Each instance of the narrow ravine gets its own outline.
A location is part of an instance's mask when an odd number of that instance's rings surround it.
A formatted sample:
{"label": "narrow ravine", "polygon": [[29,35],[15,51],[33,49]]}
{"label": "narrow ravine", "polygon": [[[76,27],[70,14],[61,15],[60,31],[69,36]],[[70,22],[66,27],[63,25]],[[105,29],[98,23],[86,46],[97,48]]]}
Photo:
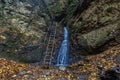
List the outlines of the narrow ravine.
{"label": "narrow ravine", "polygon": [[120,80],[120,36],[119,38],[120,32],[120,0],[0,0],[0,80]]}

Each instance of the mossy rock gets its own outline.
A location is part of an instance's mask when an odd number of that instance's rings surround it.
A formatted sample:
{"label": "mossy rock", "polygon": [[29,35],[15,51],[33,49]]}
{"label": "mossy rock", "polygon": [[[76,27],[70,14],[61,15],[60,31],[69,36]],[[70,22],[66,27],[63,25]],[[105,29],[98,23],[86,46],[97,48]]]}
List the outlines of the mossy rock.
{"label": "mossy rock", "polygon": [[31,63],[40,62],[41,58],[42,58],[42,54],[40,53],[40,49],[39,48],[31,52],[20,54],[19,53],[19,57],[18,57],[20,62],[27,63]]}
{"label": "mossy rock", "polygon": [[92,50],[90,49],[95,49],[103,45],[108,41],[116,37],[117,35],[117,33],[116,33],[119,28],[120,28],[118,24],[116,23],[117,24],[108,25],[104,27],[90,32],[86,34],[82,34],[78,36],[78,41],[79,45],[82,45],[83,46],[90,51]]}

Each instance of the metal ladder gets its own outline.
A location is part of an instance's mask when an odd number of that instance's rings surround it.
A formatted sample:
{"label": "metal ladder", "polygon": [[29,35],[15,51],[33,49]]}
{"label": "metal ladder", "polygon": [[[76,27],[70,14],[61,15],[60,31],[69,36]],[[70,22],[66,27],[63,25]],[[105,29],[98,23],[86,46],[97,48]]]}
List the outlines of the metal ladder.
{"label": "metal ladder", "polygon": [[46,46],[46,48],[44,52],[43,53],[43,57],[44,55],[43,60],[42,62],[44,62],[41,64],[46,65],[48,66],[53,65],[54,61],[54,56],[55,58],[54,54],[55,56],[55,43],[56,33],[57,25],[54,21],[53,23],[50,27],[49,25],[48,31],[45,38],[44,43]]}

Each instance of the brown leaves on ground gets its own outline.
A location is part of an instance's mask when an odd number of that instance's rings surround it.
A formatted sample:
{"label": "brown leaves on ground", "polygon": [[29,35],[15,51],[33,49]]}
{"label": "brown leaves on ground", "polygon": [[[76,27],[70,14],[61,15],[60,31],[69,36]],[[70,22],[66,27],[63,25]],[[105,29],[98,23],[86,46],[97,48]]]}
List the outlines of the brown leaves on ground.
{"label": "brown leaves on ground", "polygon": [[[74,72],[81,73],[85,72],[86,73],[88,74],[88,80],[99,80],[98,69],[99,66],[103,66],[104,67],[104,71],[113,67],[116,65],[120,65],[120,64],[115,63],[115,58],[119,53],[120,55],[120,45],[119,45],[117,46],[116,46],[100,54],[86,57],[84,60],[79,61],[79,62],[72,65],[71,67],[74,68]],[[83,64],[83,66],[78,66],[81,64]]]}
{"label": "brown leaves on ground", "polygon": [[40,67],[39,66],[35,67],[33,67],[33,66],[29,68],[24,70],[24,71],[19,72],[17,75],[12,77],[12,79],[14,79],[21,80],[19,79],[28,80],[59,80],[57,79],[63,80],[61,79],[66,80],[75,80],[73,79],[77,80],[73,77],[72,73],[69,72],[71,71],[65,70],[67,71],[62,71],[57,68],[53,67],[48,69],[43,69]]}
{"label": "brown leaves on ground", "polygon": [[8,60],[4,58],[0,58],[0,79],[5,79],[11,77],[11,75],[18,73],[18,72],[23,70],[29,67],[28,65],[21,64],[11,60]]}
{"label": "brown leaves on ground", "polygon": [[53,67],[46,69],[43,68],[45,67],[38,66],[34,66],[22,64],[11,60],[3,59],[5,58],[0,58],[0,79],[5,79],[22,80],[20,79],[27,80],[43,80],[41,79],[46,80],[56,80],[60,79],[69,80],[78,80],[80,77],[80,75],[87,75],[88,80],[99,80],[98,70],[98,66],[102,66],[104,67],[104,71],[115,66],[118,63],[115,63],[115,58],[119,53],[120,55],[120,45],[114,47],[113,48],[106,51],[100,54],[96,55],[89,56],[87,57],[83,60],[79,61],[79,62],[72,65],[64,71],[59,70],[57,67]]}

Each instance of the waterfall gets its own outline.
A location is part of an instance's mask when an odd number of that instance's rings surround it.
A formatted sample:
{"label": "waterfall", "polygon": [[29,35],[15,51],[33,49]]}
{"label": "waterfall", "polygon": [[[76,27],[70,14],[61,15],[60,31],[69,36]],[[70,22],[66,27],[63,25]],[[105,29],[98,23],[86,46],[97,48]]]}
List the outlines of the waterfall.
{"label": "waterfall", "polygon": [[59,52],[58,51],[57,64],[55,65],[63,67],[66,66],[70,65],[69,64],[69,58],[68,60],[69,56],[69,38],[68,33],[69,35],[67,27],[64,27],[64,38],[61,45]]}

